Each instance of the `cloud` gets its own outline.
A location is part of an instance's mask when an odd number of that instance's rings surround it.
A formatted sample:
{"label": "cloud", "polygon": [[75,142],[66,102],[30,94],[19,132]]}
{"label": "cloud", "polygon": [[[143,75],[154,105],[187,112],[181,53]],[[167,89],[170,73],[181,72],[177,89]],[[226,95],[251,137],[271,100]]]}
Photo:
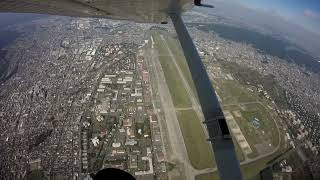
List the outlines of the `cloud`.
{"label": "cloud", "polygon": [[316,19],[320,19],[320,14],[318,14],[318,13],[313,11],[309,9],[305,9],[303,13],[304,16],[307,17],[313,18]]}

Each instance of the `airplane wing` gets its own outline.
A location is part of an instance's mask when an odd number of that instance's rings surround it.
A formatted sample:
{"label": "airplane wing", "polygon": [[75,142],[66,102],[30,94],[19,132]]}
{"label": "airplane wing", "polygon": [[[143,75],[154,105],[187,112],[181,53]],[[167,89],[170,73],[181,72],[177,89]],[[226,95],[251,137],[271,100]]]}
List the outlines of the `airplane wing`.
{"label": "airplane wing", "polygon": [[[21,0],[0,0],[0,12],[34,13],[45,14],[69,16],[86,17],[92,17],[125,20],[130,20],[138,22],[142,22],[159,23],[168,21],[168,10],[179,11],[184,11],[190,9],[193,4],[193,0],[29,0],[25,1]],[[174,7],[172,4],[174,1]]]}

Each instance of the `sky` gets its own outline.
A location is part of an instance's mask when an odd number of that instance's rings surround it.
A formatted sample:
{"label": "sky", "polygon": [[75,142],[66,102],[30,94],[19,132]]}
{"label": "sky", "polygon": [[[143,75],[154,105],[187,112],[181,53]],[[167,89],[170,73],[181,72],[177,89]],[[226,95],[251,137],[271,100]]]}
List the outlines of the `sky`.
{"label": "sky", "polygon": [[237,2],[247,7],[262,10],[268,13],[271,13],[275,15],[281,16],[287,20],[291,21],[304,27],[315,32],[320,32],[320,0],[231,0]]}

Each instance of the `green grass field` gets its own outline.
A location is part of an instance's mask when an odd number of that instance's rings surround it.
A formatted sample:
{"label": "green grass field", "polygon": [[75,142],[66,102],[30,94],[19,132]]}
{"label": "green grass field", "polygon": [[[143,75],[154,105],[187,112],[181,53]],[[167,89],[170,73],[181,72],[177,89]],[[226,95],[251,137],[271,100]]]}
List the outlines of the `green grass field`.
{"label": "green grass field", "polygon": [[[247,131],[253,133],[247,136],[255,136],[260,137],[255,140],[255,143],[258,143],[262,141],[267,139],[271,140],[271,144],[274,146],[278,145],[279,140],[277,128],[275,123],[270,115],[264,107],[260,104],[256,103],[257,104],[249,104],[255,107],[246,108],[251,110],[246,111],[242,111],[241,113],[244,119],[244,121],[239,120],[239,123],[243,122],[247,122],[248,123],[242,123],[241,126],[244,127],[248,127],[246,128],[251,130]],[[258,129],[253,128],[248,122],[248,120],[249,120],[255,117],[260,120],[261,127]],[[262,131],[264,131],[264,134],[262,134]]]}
{"label": "green grass field", "polygon": [[43,178],[43,171],[39,169],[40,170],[34,170],[27,174],[26,179],[29,180],[42,180]]}
{"label": "green grass field", "polygon": [[[279,142],[279,138],[277,128],[275,123],[271,115],[265,107],[263,107],[267,105],[265,101],[262,101],[260,97],[254,92],[249,91],[245,86],[236,81],[227,80],[221,79],[216,79],[215,84],[218,88],[217,92],[222,100],[223,109],[231,112],[234,111],[238,111],[242,117],[236,117],[234,113],[233,115],[242,132],[246,138],[253,152],[247,156],[250,158],[253,158],[259,155],[255,145],[260,143],[271,144],[276,147]],[[254,118],[258,118],[260,121],[260,126],[258,129],[254,128],[250,121]],[[264,106],[261,104],[265,104]]]}
{"label": "green grass field", "polygon": [[201,123],[196,114],[194,110],[185,110],[181,111],[178,111],[177,114],[180,126],[184,139],[190,161],[194,168],[198,169],[202,169],[206,168],[213,167],[215,166],[215,162],[212,150],[210,149],[209,144],[206,140],[206,138],[205,133],[204,133],[200,123]]}
{"label": "green grass field", "polygon": [[171,49],[174,54],[178,64],[181,70],[184,75],[184,76],[188,82],[194,94],[197,95],[193,80],[189,69],[188,64],[186,60],[182,49],[180,44],[178,40],[168,36],[165,36],[167,43]]}
{"label": "green grass field", "polygon": [[[236,117],[234,113],[233,115],[243,134],[246,138],[250,146],[253,151],[253,153],[249,154],[248,157],[253,158],[259,155],[255,147],[255,145],[260,143],[264,143],[268,144],[271,143],[273,147],[277,146],[279,142],[279,137],[276,125],[272,118],[265,108],[261,105],[258,103],[252,103],[254,104],[249,104],[254,107],[250,108],[252,107],[245,107],[249,105],[245,105],[241,105],[248,109],[244,111],[239,107],[237,108],[233,106],[231,108],[227,107],[224,107],[224,110],[228,110],[231,112],[235,110],[236,110],[240,113],[242,117]],[[254,128],[250,121],[250,120],[254,118],[258,118],[260,121],[260,126],[258,129]],[[238,148],[239,148],[237,144],[235,144],[237,149]],[[241,156],[237,158],[239,158],[239,160],[241,160]]]}
{"label": "green grass field", "polygon": [[[266,167],[267,163],[268,162],[281,153],[285,149],[281,149],[281,150],[274,154],[263,158],[257,161],[244,165],[241,166],[241,170],[242,174],[244,180],[260,180],[260,176],[259,175],[260,171]],[[215,171],[215,172],[204,174],[203,174],[196,176],[196,180],[217,180],[221,179],[219,177],[218,171]]]}
{"label": "green grass field", "polygon": [[[211,149],[201,126],[201,122],[196,114],[193,110],[187,110],[183,111],[178,111],[177,114],[180,126],[191,163],[196,169],[201,169],[205,168],[214,167],[215,163],[213,153]],[[174,64],[172,57],[168,56],[169,52],[162,39],[161,38],[159,32],[152,35],[159,53],[159,57],[160,63],[164,72],[166,81],[169,88],[170,93],[172,97],[175,108],[191,107],[191,102],[183,84],[180,76]],[[188,66],[186,62],[180,46],[176,40],[166,35],[162,35],[165,37],[167,44],[172,51],[177,61],[177,63],[192,89],[193,93],[195,93],[195,89],[190,72]]]}
{"label": "green grass field", "polygon": [[216,172],[204,174],[198,175],[195,177],[195,180],[218,180],[220,179],[217,170]]}
{"label": "green grass field", "polygon": [[162,41],[159,34],[156,34],[152,36],[154,40],[157,48],[159,52],[159,60],[161,65],[164,72],[165,78],[175,107],[178,108],[190,107],[191,106],[191,102],[184,86],[177,70],[173,62],[172,58],[168,55],[169,53]]}
{"label": "green grass field", "polygon": [[241,84],[247,84],[249,83],[254,86],[261,85],[264,87],[264,88],[273,99],[277,105],[277,106],[281,108],[286,109],[288,108],[288,104],[284,89],[278,84],[273,75],[268,75],[266,76],[261,74],[257,71],[245,66],[237,64],[238,63],[223,61],[219,61],[219,64],[228,72],[232,73],[235,78],[238,79]]}
{"label": "green grass field", "polygon": [[[248,155],[249,158],[252,158],[258,155],[254,145],[255,144],[263,142],[269,142],[275,147],[280,141],[276,125],[271,116],[272,112],[267,108],[264,107],[270,103],[262,99],[256,92],[252,92],[247,89],[245,83],[240,83],[237,81],[224,80],[220,79],[215,79],[215,85],[219,87],[218,93],[222,100],[223,109],[231,112],[236,111],[240,113],[242,117],[236,117],[236,114],[232,113],[240,128],[249,143],[251,147],[254,152]],[[241,168],[244,179],[253,180],[259,180],[259,172],[266,167],[267,162],[278,155],[278,154],[285,149],[281,143],[280,149],[275,153],[267,157],[265,157],[257,161],[241,166]],[[254,117],[259,118],[261,126],[256,130],[249,121]],[[228,72],[233,74],[233,72],[237,69],[235,68]],[[225,73],[225,68],[228,66],[223,66],[223,70]],[[212,173],[207,176],[213,177]]]}
{"label": "green grass field", "polygon": [[244,179],[249,180],[260,180],[260,176],[259,175],[260,171],[264,169],[267,165],[267,163],[285,151],[285,149],[284,147],[280,147],[280,149],[275,153],[271,155],[258,160],[248,164],[244,165],[241,166],[241,169]]}
{"label": "green grass field", "polygon": [[248,91],[246,88],[242,87],[243,86],[239,84],[234,81],[224,80],[216,80],[215,83],[216,81],[215,85],[220,88],[217,91],[219,95],[222,100],[223,104],[234,104],[251,102],[256,101],[256,96]]}

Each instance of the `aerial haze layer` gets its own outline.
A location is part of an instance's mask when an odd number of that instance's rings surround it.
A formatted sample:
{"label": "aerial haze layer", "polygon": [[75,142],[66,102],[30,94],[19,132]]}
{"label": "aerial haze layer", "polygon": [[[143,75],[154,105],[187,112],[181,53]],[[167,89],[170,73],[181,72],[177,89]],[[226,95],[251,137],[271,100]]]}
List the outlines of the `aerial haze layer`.
{"label": "aerial haze layer", "polygon": [[[0,16],[0,179],[90,179],[90,174],[109,167],[125,170],[138,179],[186,179],[195,180],[217,179],[219,175],[211,145],[208,141],[208,133],[197,97],[196,90],[183,52],[172,24],[148,24],[104,19],[5,13]],[[314,20],[318,18],[318,6],[311,8],[306,4],[286,6],[287,1],[264,6],[265,1],[251,4],[242,0],[208,0],[215,8],[196,7],[182,16],[197,48],[218,97],[229,127],[244,179],[261,179],[265,174],[280,178],[299,177],[319,179],[320,110],[320,35],[317,31],[319,27]]]}

